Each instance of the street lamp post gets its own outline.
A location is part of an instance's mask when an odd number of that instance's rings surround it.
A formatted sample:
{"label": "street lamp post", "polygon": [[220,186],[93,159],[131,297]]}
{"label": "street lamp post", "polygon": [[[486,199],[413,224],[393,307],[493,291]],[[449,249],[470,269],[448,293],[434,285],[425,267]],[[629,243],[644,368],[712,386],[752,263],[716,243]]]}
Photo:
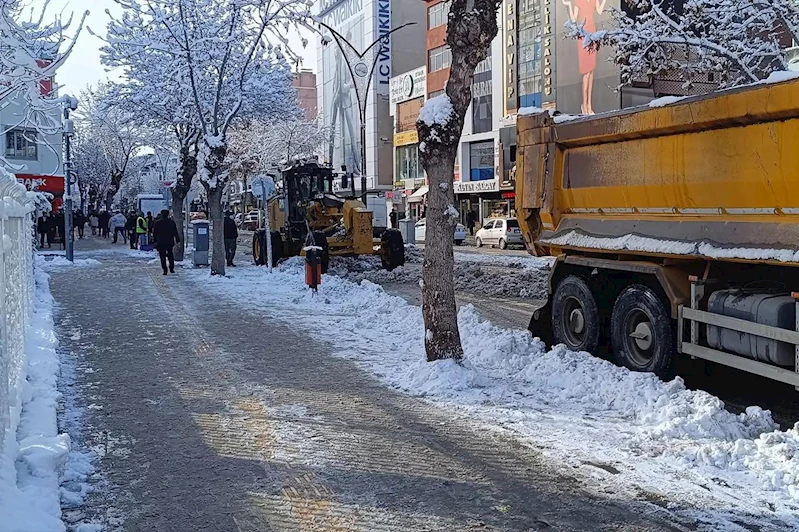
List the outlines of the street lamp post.
{"label": "street lamp post", "polygon": [[63,163],[65,178],[65,190],[63,206],[64,210],[64,225],[65,229],[62,239],[64,239],[67,260],[72,262],[74,258],[73,212],[73,202],[71,192],[72,170],[71,145],[71,139],[74,133],[74,125],[70,117],[70,111],[76,110],[78,103],[77,99],[66,94],[63,99],[63,118],[64,161]]}
{"label": "street lamp post", "polygon": [[[363,51],[359,51],[344,37],[330,26],[320,21],[316,21],[318,25],[331,34],[344,58],[355,89],[358,106],[360,125],[360,171],[362,195],[366,195],[366,108],[370,85],[379,58],[389,45],[390,34],[407,26],[416,24],[416,22],[410,22],[399,26],[382,35],[374,41]],[[323,46],[329,42],[323,34]]]}

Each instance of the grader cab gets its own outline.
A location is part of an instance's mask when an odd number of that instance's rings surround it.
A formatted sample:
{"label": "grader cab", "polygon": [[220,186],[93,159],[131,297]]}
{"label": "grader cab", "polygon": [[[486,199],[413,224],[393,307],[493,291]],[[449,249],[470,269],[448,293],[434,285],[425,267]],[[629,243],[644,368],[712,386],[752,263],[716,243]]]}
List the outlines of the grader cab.
{"label": "grader cab", "polygon": [[[314,162],[299,162],[283,170],[277,181],[277,194],[268,201],[266,212],[271,239],[273,265],[283,258],[302,255],[304,247],[315,246],[322,249],[322,271],[327,272],[330,256],[379,255],[384,269],[391,270],[405,264],[404,245],[400,232],[394,229],[388,229],[375,239],[372,220],[372,213],[352,191],[347,197],[333,191],[333,184],[336,176],[331,167]],[[266,228],[260,228],[253,237],[253,255],[256,264],[263,265],[268,262]]]}

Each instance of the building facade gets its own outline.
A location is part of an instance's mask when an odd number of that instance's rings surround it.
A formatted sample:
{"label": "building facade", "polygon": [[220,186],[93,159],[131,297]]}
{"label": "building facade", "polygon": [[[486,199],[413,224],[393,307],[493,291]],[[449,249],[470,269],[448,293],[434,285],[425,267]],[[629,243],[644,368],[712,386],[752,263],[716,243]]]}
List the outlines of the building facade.
{"label": "building facade", "polygon": [[[368,53],[360,59],[354,52],[362,52],[375,41],[393,29],[405,23],[424,20],[424,6],[422,2],[402,2],[398,0],[320,0],[314,8],[320,20],[332,28],[352,45],[353,49],[343,52],[332,36],[318,41],[317,96],[323,125],[331,130],[331,139],[321,158],[338,169],[344,166],[356,176],[365,175],[367,190],[384,198],[393,195],[394,183],[393,122],[390,109],[390,83],[394,73],[407,71],[418,66],[424,55],[424,26],[420,24],[405,27],[391,35],[389,46],[375,58],[374,75],[366,92],[366,81],[373,57]],[[361,119],[359,109],[359,91],[365,99],[364,141],[361,140]],[[365,143],[366,159],[365,168],[361,169],[361,142]],[[353,71],[348,70],[347,59],[353,66]]]}
{"label": "building facade", "polygon": [[[4,132],[3,147],[3,157],[12,166],[9,170],[16,175],[17,179],[29,191],[45,192],[53,195],[52,205],[56,211],[62,203],[64,188],[64,175],[62,165],[62,135],[58,134],[44,135],[27,121],[25,104],[20,100],[12,100],[0,110],[0,126]],[[59,110],[54,108],[53,113],[59,115]]]}
{"label": "building facade", "polygon": [[394,172],[394,189],[391,196],[393,209],[397,211],[400,218],[408,216],[418,219],[421,215],[426,187],[425,174],[420,162],[418,149],[419,141],[416,125],[420,111],[426,98],[427,87],[426,80],[427,69],[423,66],[392,78],[390,89],[390,98],[391,114],[394,120],[394,133],[393,138],[395,167]]}
{"label": "building facade", "polygon": [[317,117],[318,107],[317,82],[316,75],[312,70],[304,69],[294,74],[294,78],[292,83],[297,92],[298,105],[307,119],[312,120]]}

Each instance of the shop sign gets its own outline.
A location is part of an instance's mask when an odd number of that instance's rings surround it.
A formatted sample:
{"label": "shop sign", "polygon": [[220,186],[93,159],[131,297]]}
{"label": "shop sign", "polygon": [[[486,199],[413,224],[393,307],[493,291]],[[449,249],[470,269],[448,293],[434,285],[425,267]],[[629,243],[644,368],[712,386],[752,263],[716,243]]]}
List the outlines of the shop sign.
{"label": "shop sign", "polygon": [[517,108],[516,80],[516,38],[517,34],[516,21],[516,0],[506,0],[504,10],[504,59],[503,63],[505,80],[504,108],[506,116]]}
{"label": "shop sign", "polygon": [[55,193],[64,191],[64,177],[58,176],[40,176],[29,174],[17,174],[16,177],[18,183],[24,185],[27,191],[34,191]]}
{"label": "shop sign", "polygon": [[502,193],[502,198],[505,199],[511,199],[515,198],[515,191],[513,192],[506,192]]}
{"label": "shop sign", "polygon": [[499,189],[499,184],[497,179],[491,180],[459,182],[454,183],[454,191],[456,194],[460,194],[488,192],[497,192]]}
{"label": "shop sign", "polygon": [[544,85],[543,90],[545,99],[550,100],[553,98],[554,87],[553,82],[554,77],[553,66],[553,58],[554,38],[553,25],[554,13],[553,0],[545,0],[543,18],[543,79]]}
{"label": "shop sign", "polygon": [[419,142],[417,130],[412,130],[394,134],[393,146],[401,146],[413,144],[417,144]]}
{"label": "shop sign", "polygon": [[392,78],[390,84],[390,103],[394,105],[405,101],[424,96],[426,91],[426,67],[421,67]]}

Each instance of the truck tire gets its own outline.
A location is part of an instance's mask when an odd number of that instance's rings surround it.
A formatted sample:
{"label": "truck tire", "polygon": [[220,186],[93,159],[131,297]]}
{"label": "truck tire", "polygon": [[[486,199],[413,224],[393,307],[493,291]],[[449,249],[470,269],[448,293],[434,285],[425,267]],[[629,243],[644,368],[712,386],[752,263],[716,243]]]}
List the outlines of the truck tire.
{"label": "truck tire", "polygon": [[572,275],[566,277],[559,283],[552,300],[552,329],[554,344],[565,344],[571,351],[584,351],[594,354],[599,343],[601,323],[597,302],[586,282],[580,277]]}
{"label": "truck tire", "polygon": [[381,235],[381,262],[384,269],[392,271],[396,268],[405,264],[405,249],[401,232],[395,229],[388,229]]}
{"label": "truck tire", "polygon": [[654,291],[647,286],[635,284],[625,288],[615,301],[611,317],[611,343],[616,363],[634,371],[651,372],[661,376],[666,373],[671,363],[674,350],[674,335],[671,317],[665,305]]}
{"label": "truck tire", "polygon": [[315,246],[322,248],[322,258],[321,256],[322,264],[322,273],[328,273],[330,259],[329,250],[329,246],[326,235],[320,231],[314,231],[312,234],[312,238]]}

